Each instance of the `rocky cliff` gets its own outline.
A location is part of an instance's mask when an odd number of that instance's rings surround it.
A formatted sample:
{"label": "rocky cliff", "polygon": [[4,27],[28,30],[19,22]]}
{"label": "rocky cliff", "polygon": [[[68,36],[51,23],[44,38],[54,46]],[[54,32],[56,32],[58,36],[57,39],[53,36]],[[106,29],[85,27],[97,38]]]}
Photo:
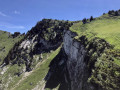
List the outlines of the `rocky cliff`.
{"label": "rocky cliff", "polygon": [[89,90],[91,89],[87,83],[87,80],[89,76],[89,72],[86,64],[84,60],[85,60],[85,57],[87,53],[85,52],[87,52],[84,46],[85,45],[83,45],[79,42],[76,40],[75,41],[73,37],[75,37],[74,33],[73,33],[70,31],[66,31],[64,37],[64,47],[63,45],[66,54],[67,54],[68,59],[67,62],[67,67],[70,80],[71,83],[70,88],[71,86],[71,90],[86,90],[90,89]]}
{"label": "rocky cliff", "polygon": [[[118,69],[115,64],[113,65],[113,62],[110,61],[114,59],[111,57],[109,57],[108,52],[111,48],[112,50],[112,46],[104,40],[99,38],[94,38],[89,41],[86,37],[87,36],[82,36],[78,39],[76,39],[74,38],[78,35],[72,31],[66,30],[64,32],[63,42],[63,46],[60,52],[59,53],[53,60],[49,65],[50,69],[46,77],[45,76],[46,83],[46,87],[44,88],[52,88],[50,89],[56,88],[59,84],[59,90],[104,90],[113,89],[113,84],[112,79],[111,81],[109,75],[113,76],[111,78],[115,78],[114,77],[111,72],[112,72],[113,68],[117,70],[119,70]],[[108,80],[110,82],[104,82],[104,80]],[[105,76],[103,73],[105,73],[107,74]],[[108,84],[108,83],[110,84],[105,86],[105,84]],[[115,86],[114,88],[117,90],[117,89]],[[108,70],[107,70],[108,68],[110,69]],[[116,79],[118,80],[117,82],[120,80]],[[99,72],[104,72],[102,73]],[[111,66],[112,64],[113,66]]]}
{"label": "rocky cliff", "polygon": [[[35,27],[34,27],[29,31],[27,33],[24,38],[17,42],[14,46],[9,52],[7,56],[4,60],[0,68],[0,88],[3,90],[8,90],[10,87],[10,90],[49,90],[49,89],[56,90],[119,90],[120,86],[120,79],[119,81],[120,73],[120,66],[113,62],[115,61],[115,60],[120,58],[120,52],[113,49],[114,47],[105,40],[98,37],[94,37],[90,38],[84,34],[80,35],[79,36],[77,32],[73,32],[69,27],[74,24],[68,21],[63,21],[47,19],[43,19],[43,20],[37,23]],[[81,28],[85,27],[82,23]]]}
{"label": "rocky cliff", "polygon": [[[93,88],[92,85],[88,84],[87,81],[89,77],[90,73],[86,63],[85,60],[85,56],[86,58],[87,51],[82,43],[74,39],[74,38],[77,34],[72,32],[68,30],[66,30],[64,31],[63,46],[60,52],[53,60],[50,65],[50,69],[45,79],[47,81],[46,86],[46,88],[51,88],[51,89],[56,87],[56,86],[60,84],[59,90],[94,90],[94,86]],[[56,78],[54,81],[55,76]]]}
{"label": "rocky cliff", "polygon": [[27,33],[24,38],[25,39],[23,39],[14,45],[14,46],[10,51],[6,58],[5,59],[3,63],[3,67],[4,65],[13,64],[18,64],[20,66],[21,64],[25,64],[26,68],[26,71],[30,71],[32,69],[31,67],[33,63],[34,55],[39,55],[41,56],[37,59],[42,59],[42,53],[47,53],[51,51],[51,50],[55,50],[60,46],[63,41],[62,36],[63,38],[63,32],[64,28],[69,28],[70,24],[66,21],[61,21],[49,19],[43,19],[43,20],[37,23],[35,27],[34,27],[29,31]]}
{"label": "rocky cliff", "polygon": [[[30,72],[34,70],[37,64],[41,62],[45,59],[47,59],[49,54],[53,52],[52,51],[56,50],[62,44],[63,40],[63,31],[64,29],[68,29],[71,25],[72,24],[67,21],[63,21],[48,19],[43,19],[43,20],[37,23],[35,27],[34,27],[29,31],[27,33],[23,39],[22,39],[18,42],[14,44],[13,48],[11,48],[11,49],[1,65],[0,70],[1,75],[0,79],[1,81],[1,85],[0,83],[2,89],[6,89],[12,86],[9,85],[14,82],[16,77],[18,78],[25,74],[26,72]],[[6,78],[10,78],[12,80],[6,80]],[[11,72],[7,72],[11,69],[10,68],[12,69]],[[15,82],[17,82],[20,80],[18,79],[19,80]],[[7,87],[4,86],[8,85],[7,86]]]}

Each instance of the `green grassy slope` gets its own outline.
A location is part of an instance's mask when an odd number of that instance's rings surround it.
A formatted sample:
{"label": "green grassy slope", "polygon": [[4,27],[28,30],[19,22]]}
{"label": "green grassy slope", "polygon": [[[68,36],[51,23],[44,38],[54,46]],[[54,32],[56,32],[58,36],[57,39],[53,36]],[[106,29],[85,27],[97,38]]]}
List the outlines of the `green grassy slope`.
{"label": "green grassy slope", "polygon": [[15,38],[12,38],[11,34],[9,32],[3,31],[0,30],[0,65],[4,59],[7,55],[9,51],[14,45],[14,44],[23,38],[25,36],[19,36]]}
{"label": "green grassy slope", "polygon": [[[120,73],[120,16],[110,16],[107,14],[106,14],[102,16],[97,18],[91,22],[87,22],[86,24],[83,24],[81,20],[80,22],[74,24],[70,29],[73,32],[75,32],[79,35],[74,38],[77,39],[79,41],[84,42],[86,50],[88,50],[89,61],[88,62],[88,69],[89,67],[92,71],[91,75],[89,78],[88,83],[89,81],[91,82],[95,85],[96,85],[100,86],[97,88],[101,87],[105,90],[119,90],[120,88],[120,79],[119,81]],[[84,36],[85,36],[85,39],[82,40],[81,37]],[[87,40],[87,41],[85,40],[86,38]],[[105,44],[106,42],[106,46]],[[111,46],[112,44],[112,48]]]}
{"label": "green grassy slope", "polygon": [[78,36],[79,37],[83,35],[86,35],[89,39],[91,38],[98,37],[104,39],[109,43],[114,46],[115,49],[120,49],[120,39],[119,41],[120,35],[120,16],[113,16],[111,17],[107,14],[102,16],[98,18],[97,17],[94,21],[84,24],[81,23],[83,22],[80,22],[76,24],[75,24],[70,28],[73,32],[77,32]]}
{"label": "green grassy slope", "polygon": [[29,74],[31,75],[29,75],[21,81],[18,85],[18,87],[15,83],[15,87],[10,87],[11,89],[9,90],[30,90],[36,87],[37,84],[39,87],[39,89],[44,87],[44,82],[41,82],[45,80],[43,80],[49,69],[49,67],[48,67],[51,61],[52,59],[53,61],[53,59],[58,53],[60,49],[59,47],[56,51],[54,51],[51,53],[45,54],[48,55],[48,58],[45,58],[45,60],[42,60],[44,61],[37,65],[37,67]]}
{"label": "green grassy slope", "polygon": [[[107,14],[106,14],[102,16],[98,18],[97,18],[91,22],[89,22],[85,24],[82,23],[82,21],[74,22],[74,25],[71,27],[70,28],[71,31],[75,32],[79,35],[74,38],[80,40],[79,36],[80,37],[84,35],[86,36],[88,40],[87,43],[86,47],[90,47],[90,44],[96,47],[91,47],[88,53],[90,57],[89,58],[89,67],[92,63],[94,67],[95,68],[91,67],[91,69],[93,69],[90,77],[88,81],[92,81],[93,83],[98,84],[102,87],[103,87],[107,90],[113,90],[112,88],[118,89],[120,85],[118,82],[119,82],[120,72],[120,39],[119,41],[120,35],[120,16],[110,16]],[[48,71],[49,67],[48,67],[51,61],[58,53],[60,49],[59,47],[57,50],[50,53],[43,53],[45,54],[45,58],[42,60],[44,61],[36,62],[34,67],[36,67],[30,72],[26,72],[19,76],[19,77],[14,74],[18,72],[19,72],[20,66],[19,68],[16,64],[14,65],[9,65],[7,66],[8,68],[4,75],[1,75],[0,78],[0,84],[6,84],[7,82],[8,86],[7,89],[10,90],[30,90],[38,86],[41,90],[44,86],[44,80],[43,80]],[[0,31],[0,58],[1,60],[0,65],[2,61],[5,58],[9,51],[14,45],[17,42],[23,38],[24,36],[21,37],[19,36],[15,38],[12,38],[9,34],[8,32]],[[105,40],[115,48],[111,49],[106,49],[102,52],[99,51],[103,49],[102,48],[107,47],[107,46],[104,41],[103,43],[100,39],[100,38]],[[53,32],[51,33],[52,29],[53,31],[52,26],[51,28],[47,28],[47,30],[50,34],[45,34],[47,33],[43,32],[45,36],[44,38],[47,40],[51,39],[49,35],[51,35],[52,37]],[[35,35],[39,32],[35,29],[36,31]],[[3,85],[3,89],[4,88],[7,86]],[[31,31],[31,38],[33,33]],[[98,37],[96,40],[95,37]],[[116,83],[117,81],[117,85]]]}

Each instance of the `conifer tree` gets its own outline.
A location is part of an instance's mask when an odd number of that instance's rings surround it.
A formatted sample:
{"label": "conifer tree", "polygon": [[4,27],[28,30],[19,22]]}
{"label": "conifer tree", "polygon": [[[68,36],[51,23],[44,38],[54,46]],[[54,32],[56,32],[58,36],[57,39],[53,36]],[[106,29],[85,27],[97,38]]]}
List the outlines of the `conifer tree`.
{"label": "conifer tree", "polygon": [[119,15],[117,10],[116,12],[115,10],[115,16],[118,16]]}
{"label": "conifer tree", "polygon": [[87,20],[85,17],[82,21],[84,25],[87,21]]}
{"label": "conifer tree", "polygon": [[90,18],[90,23],[93,19],[94,20],[92,15]]}

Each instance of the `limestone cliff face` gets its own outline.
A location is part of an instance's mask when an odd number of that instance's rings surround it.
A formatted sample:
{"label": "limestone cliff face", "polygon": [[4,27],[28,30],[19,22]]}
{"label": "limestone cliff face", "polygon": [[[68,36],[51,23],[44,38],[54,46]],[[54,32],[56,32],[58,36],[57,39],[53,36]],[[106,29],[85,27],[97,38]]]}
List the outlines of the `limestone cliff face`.
{"label": "limestone cliff face", "polygon": [[64,37],[64,47],[63,45],[66,55],[67,53],[68,58],[67,63],[67,67],[70,79],[71,85],[71,90],[87,90],[85,89],[89,87],[87,84],[88,75],[88,73],[89,75],[88,70],[86,66],[86,63],[84,61],[86,55],[86,51],[83,45],[79,42],[74,40],[73,37],[76,35],[70,31],[66,31]]}
{"label": "limestone cliff face", "polygon": [[[68,23],[70,22],[52,20],[48,19],[49,20],[43,20],[40,22],[34,27],[26,34],[24,39],[17,43],[15,45],[8,54],[0,68],[3,69],[0,73],[4,78],[4,73],[7,72],[12,65],[16,68],[14,71],[13,67],[14,73],[10,74],[8,72],[8,78],[12,81],[8,80],[2,84],[4,84],[5,85],[1,85],[2,89],[8,84],[7,89],[10,84],[10,82],[14,81],[14,77],[19,76],[24,73],[28,72],[35,69],[35,66],[40,65],[43,59],[43,61],[45,60],[42,55],[46,54],[44,57],[45,57],[51,53],[59,47],[61,47],[62,43],[62,47],[59,53],[54,55],[52,58],[53,59],[50,64],[48,62],[50,68],[47,74],[44,78],[46,82],[45,85],[45,88],[48,88],[54,90],[113,90],[113,89],[110,88],[115,88],[114,90],[119,90],[116,86],[120,86],[119,83],[119,77],[116,78],[114,84],[112,80],[112,79],[117,76],[112,73],[111,72],[115,70],[119,71],[120,69],[119,67],[114,67],[117,65],[112,62],[113,61],[116,54],[115,54],[111,51],[112,47],[112,46],[103,39],[97,37],[88,39],[87,36],[82,35],[82,36],[78,38],[78,40],[73,37],[77,36],[77,34],[67,29],[72,25]],[[35,90],[40,89],[41,83],[35,87]],[[43,85],[41,90],[44,90],[43,86],[44,87]],[[2,81],[5,81],[3,77]],[[116,79],[117,81],[118,84],[116,84]],[[42,81],[43,83],[44,85],[44,80]],[[46,57],[46,61],[47,63],[47,59]],[[39,62],[40,64],[36,64]],[[8,66],[6,65],[11,64]],[[29,84],[32,85],[32,83]],[[105,86],[108,85],[108,87]]]}
{"label": "limestone cliff face", "polygon": [[[59,79],[53,82],[59,83],[57,81],[59,81],[60,86],[59,89],[60,90],[94,90],[94,87],[90,84],[87,83],[87,81],[90,75],[89,68],[88,70],[87,65],[85,61],[86,56],[87,52],[84,46],[81,42],[78,41],[73,38],[74,37],[76,36],[76,33],[74,33],[68,30],[66,30],[64,31],[63,44],[62,51],[58,54],[61,55],[61,56],[59,59],[58,56],[54,58],[53,62],[51,62],[50,67],[50,69],[46,78],[44,79],[47,81],[46,86],[46,88],[52,88],[56,87],[53,85],[53,87],[50,87],[51,83],[50,85],[50,80],[51,80],[55,77],[61,77],[56,79]],[[61,53],[62,54],[66,55],[67,58],[62,57]],[[59,76],[56,72],[56,70],[58,70],[60,75],[62,76]],[[59,64],[63,61],[63,65]],[[62,65],[62,69],[59,69],[59,67],[61,67]],[[58,67],[53,67],[56,65]]]}
{"label": "limestone cliff face", "polygon": [[[59,42],[55,44],[53,44],[49,41],[48,41],[41,37],[37,34],[38,35],[33,36],[31,39],[27,37],[28,38],[26,38],[21,42],[14,46],[14,48],[13,48],[5,59],[4,63],[7,64],[18,64],[20,66],[23,64],[25,64],[26,68],[25,71],[31,71],[32,68],[31,67],[33,63],[33,60],[37,60],[38,59],[38,60],[42,59],[42,53],[46,52],[46,53],[51,51],[52,50],[56,49],[57,48],[61,45],[62,41],[62,40]],[[37,57],[37,59],[36,59],[35,55],[37,55],[37,54],[41,56]]]}
{"label": "limestone cliff face", "polygon": [[67,67],[70,80],[69,80],[71,84],[71,90],[94,90],[94,88],[89,82],[88,84],[88,79],[90,75],[90,72],[87,66],[87,63],[85,62],[87,54],[87,49],[86,51],[84,44],[83,46],[82,42],[78,41],[73,38],[74,37],[76,36],[75,33],[74,33],[70,31],[65,31],[64,37],[63,41],[64,39],[64,45],[63,45],[65,53],[66,53],[68,58],[66,66]]}

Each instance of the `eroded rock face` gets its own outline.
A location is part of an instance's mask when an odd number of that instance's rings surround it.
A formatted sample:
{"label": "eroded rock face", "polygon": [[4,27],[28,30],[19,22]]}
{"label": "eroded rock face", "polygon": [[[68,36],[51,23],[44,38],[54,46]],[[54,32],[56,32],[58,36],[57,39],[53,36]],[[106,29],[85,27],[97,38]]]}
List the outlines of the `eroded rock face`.
{"label": "eroded rock face", "polygon": [[67,67],[70,79],[71,85],[71,90],[90,90],[90,88],[88,84],[87,85],[87,80],[89,76],[89,72],[87,68],[87,66],[84,60],[85,60],[86,52],[85,48],[84,47],[80,42],[76,41],[71,37],[73,37],[76,35],[70,31],[66,31],[64,37],[64,47],[63,45],[66,55],[67,53],[68,58],[67,63]]}
{"label": "eroded rock face", "polygon": [[[85,59],[87,52],[85,48],[84,49],[84,45],[80,44],[82,43],[73,39],[75,38],[72,38],[76,36],[76,34],[68,30],[64,32],[63,42],[64,42],[62,49],[58,55],[58,56],[61,55],[61,57],[60,58],[56,57],[53,60],[50,65],[50,69],[45,79],[47,81],[46,86],[46,88],[50,88],[52,89],[56,87],[56,86],[60,84],[59,90],[95,90],[93,86],[87,83],[87,81],[90,75],[89,69],[88,69],[86,64]],[[52,82],[51,82],[55,76],[57,81],[54,81],[51,88],[50,86]],[[55,70],[59,70],[59,74],[55,72],[58,72]],[[63,66],[60,65],[63,63]],[[62,56],[66,55],[65,56],[65,57]],[[60,75],[62,76],[59,76]],[[60,78],[57,78],[58,77]]]}
{"label": "eroded rock face", "polygon": [[29,31],[27,33],[24,38],[25,39],[23,39],[19,42],[15,44],[13,48],[11,49],[9,53],[5,59],[3,63],[7,64],[5,65],[12,64],[18,64],[20,66],[21,64],[25,64],[26,68],[26,71],[30,71],[31,70],[30,67],[33,63],[33,59],[34,55],[39,55],[43,53],[48,53],[52,50],[56,50],[61,44],[63,41],[62,37],[63,35],[63,31],[65,27],[68,27],[72,25],[66,21],[53,20],[49,19],[43,19],[43,20],[37,23],[35,27],[34,27]]}

